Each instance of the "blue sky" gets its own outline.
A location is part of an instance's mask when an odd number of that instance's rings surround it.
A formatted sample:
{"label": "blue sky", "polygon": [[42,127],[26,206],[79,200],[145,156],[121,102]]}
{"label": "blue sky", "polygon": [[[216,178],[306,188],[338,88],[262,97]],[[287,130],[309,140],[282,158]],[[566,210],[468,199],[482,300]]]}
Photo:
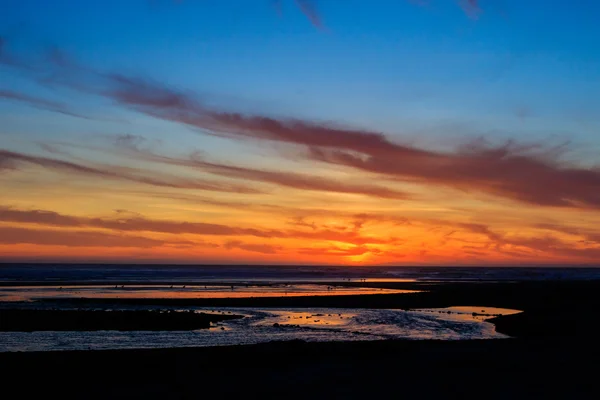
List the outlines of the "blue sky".
{"label": "blue sky", "polygon": [[[322,0],[316,3],[326,29],[316,30],[291,1],[284,2],[280,16],[267,0],[189,1],[107,1],[103,2],[4,0],[0,22],[5,35],[18,37],[23,46],[59,45],[76,57],[100,68],[133,72],[179,87],[207,94],[218,101],[238,103],[238,108],[379,127],[389,133],[412,131],[467,124],[463,129],[516,131],[534,135],[561,135],[593,142],[599,119],[593,111],[600,108],[600,44],[600,29],[593,19],[600,9],[595,1],[481,1],[482,13],[475,19],[467,16],[454,0],[432,0],[424,7],[409,1]],[[25,85],[3,71],[3,79],[10,86]]]}

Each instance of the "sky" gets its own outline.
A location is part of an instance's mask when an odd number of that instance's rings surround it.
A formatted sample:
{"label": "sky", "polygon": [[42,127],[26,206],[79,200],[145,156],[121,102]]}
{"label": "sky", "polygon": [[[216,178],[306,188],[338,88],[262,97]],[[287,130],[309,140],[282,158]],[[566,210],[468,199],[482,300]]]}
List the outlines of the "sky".
{"label": "sky", "polygon": [[251,264],[384,265],[597,265],[600,258],[600,128],[600,2],[589,0],[147,0],[88,2],[73,0],[0,0],[0,261]]}

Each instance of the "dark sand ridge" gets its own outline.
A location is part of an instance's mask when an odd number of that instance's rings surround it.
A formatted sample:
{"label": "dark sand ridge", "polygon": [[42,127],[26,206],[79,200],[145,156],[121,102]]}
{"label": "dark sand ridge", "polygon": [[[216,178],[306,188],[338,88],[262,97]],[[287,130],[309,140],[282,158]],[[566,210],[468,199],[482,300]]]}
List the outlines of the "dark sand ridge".
{"label": "dark sand ridge", "polygon": [[204,329],[210,328],[211,324],[242,317],[243,316],[186,312],[165,312],[157,310],[131,311],[115,310],[111,311],[93,310],[48,310],[26,309],[0,309],[0,331],[14,331],[28,332],[37,331],[88,331],[105,330],[128,331],[174,331]]}
{"label": "dark sand ridge", "polygon": [[535,340],[509,339],[505,340],[443,341],[396,341],[331,343],[275,342],[249,346],[142,350],[23,353],[0,353],[0,372],[4,392],[18,394],[20,398],[47,397],[69,398],[176,399],[200,398],[281,399],[376,399],[380,398],[467,399],[599,399],[600,387],[597,383],[597,360],[600,353],[596,343],[583,340]]}

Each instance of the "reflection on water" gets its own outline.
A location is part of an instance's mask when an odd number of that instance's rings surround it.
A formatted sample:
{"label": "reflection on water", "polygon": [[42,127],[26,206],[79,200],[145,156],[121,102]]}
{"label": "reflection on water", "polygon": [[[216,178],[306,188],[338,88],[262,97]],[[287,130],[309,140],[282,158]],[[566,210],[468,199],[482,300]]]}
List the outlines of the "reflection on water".
{"label": "reflection on water", "polygon": [[310,327],[337,326],[347,325],[350,320],[358,315],[346,312],[346,311],[338,313],[325,313],[321,311],[315,313],[304,311],[269,311],[270,316],[259,322],[257,325],[270,325],[279,324],[281,328],[294,327]]}
{"label": "reflection on water", "polygon": [[[0,332],[0,351],[27,351],[150,348],[212,346],[261,343],[274,340],[343,341],[396,339],[428,339],[449,340],[507,338],[496,332],[492,324],[476,319],[461,318],[466,314],[454,313],[448,314],[446,309],[441,314],[434,310],[410,311],[394,310],[342,309],[324,308],[300,309],[250,309],[185,307],[180,311],[193,309],[207,312],[242,314],[246,318],[214,324],[210,329],[192,331],[142,332],[138,331],[128,332],[107,331],[87,332]],[[483,307],[479,309],[497,310]]]}
{"label": "reflection on water", "polygon": [[300,296],[320,296],[409,293],[416,291],[404,290],[336,286],[313,284],[278,284],[264,285],[239,284],[235,285],[186,285],[174,286],[162,285],[110,286],[106,285],[90,286],[24,286],[0,287],[0,301],[31,301],[35,299],[70,298],[157,298],[163,299],[174,298],[240,298],[263,297]]}
{"label": "reflection on water", "polygon": [[426,309],[422,309],[417,311],[424,312],[443,314],[453,319],[463,321],[473,321],[471,320],[483,321],[497,316],[517,314],[523,311],[510,309],[493,307],[471,306],[455,306],[453,307]]}

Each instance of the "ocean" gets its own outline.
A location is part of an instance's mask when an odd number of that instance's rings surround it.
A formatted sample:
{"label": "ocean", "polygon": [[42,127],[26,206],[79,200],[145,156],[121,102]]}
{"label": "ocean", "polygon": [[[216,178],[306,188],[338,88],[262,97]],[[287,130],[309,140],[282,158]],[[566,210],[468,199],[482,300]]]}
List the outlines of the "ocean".
{"label": "ocean", "polygon": [[593,280],[600,279],[600,267],[454,267],[369,267],[347,266],[272,266],[250,265],[246,266],[214,265],[142,265],[96,264],[0,264],[0,283],[5,282],[35,281],[40,282],[111,282],[115,281],[152,282],[186,281],[191,283],[215,280],[220,281],[297,281],[381,279],[386,280],[428,281],[500,281]]}

